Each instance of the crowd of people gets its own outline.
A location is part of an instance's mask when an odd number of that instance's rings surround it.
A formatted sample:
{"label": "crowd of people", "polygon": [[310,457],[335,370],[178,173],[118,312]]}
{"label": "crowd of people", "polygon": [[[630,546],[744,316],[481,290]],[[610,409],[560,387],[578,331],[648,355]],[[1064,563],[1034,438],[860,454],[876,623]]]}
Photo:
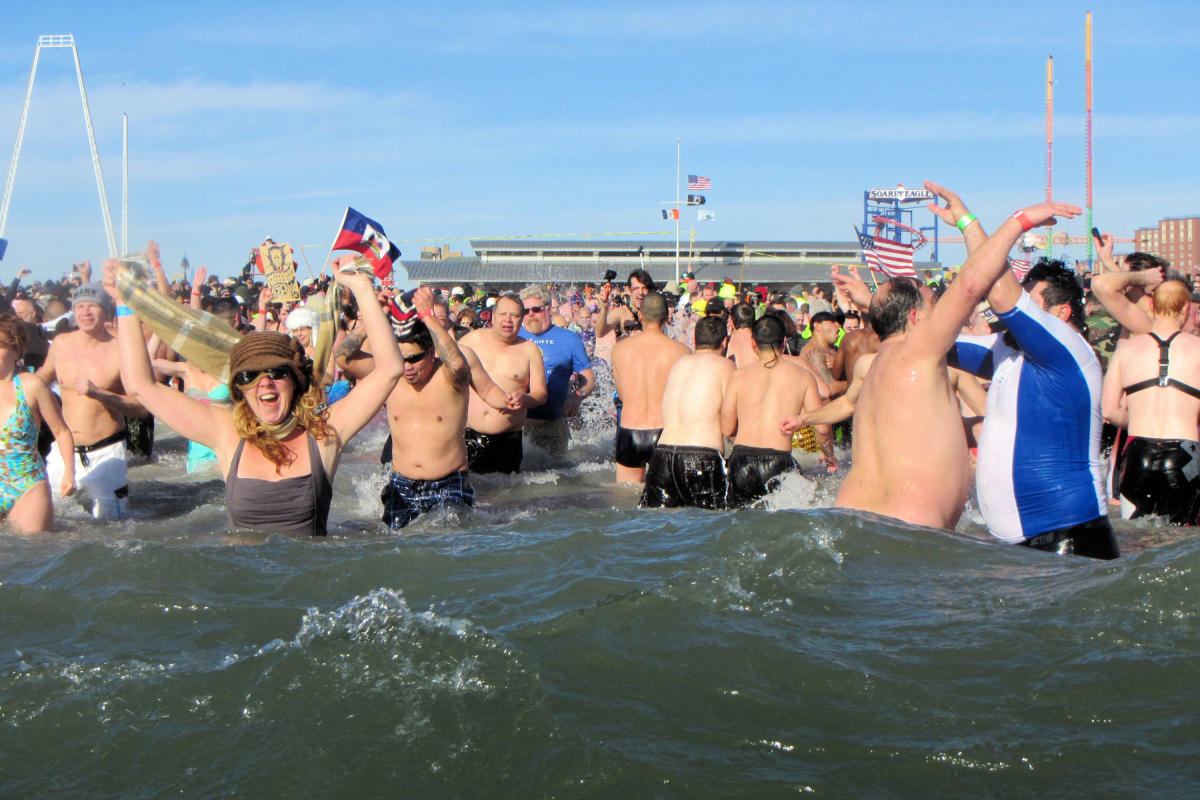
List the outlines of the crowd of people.
{"label": "crowd of people", "polygon": [[[166,280],[155,242],[146,248],[157,290],[210,315],[240,336],[229,354],[227,383],[179,357],[121,299],[118,261],[108,261],[98,282],[85,261],[63,282],[6,287],[0,325],[0,471],[0,514],[17,531],[48,530],[53,524],[52,494],[77,497],[97,519],[121,519],[129,501],[126,462],[156,418],[189,440],[188,471],[216,468],[224,478],[231,527],[324,535],[339,460],[348,442],[382,410],[390,435],[380,459],[387,471],[380,518],[393,531],[436,508],[467,509],[476,501],[470,473],[519,473],[526,446],[569,459],[573,424],[586,404],[612,410],[615,480],[641,486],[640,506],[733,509],[754,504],[800,467],[792,452],[798,447],[839,481],[836,506],[934,528],[954,529],[973,491],[989,531],[1001,541],[1063,553],[1113,559],[1120,554],[1109,518],[1110,496],[1127,518],[1154,514],[1190,526],[1200,512],[1200,353],[1192,279],[1147,253],[1114,258],[1111,237],[1102,237],[1095,275],[1043,260],[1018,279],[1007,256],[1023,232],[1080,214],[1078,207],[1046,201],[1018,211],[988,233],[955,192],[927,183],[940,199],[930,210],[963,232],[969,257],[958,271],[924,281],[895,277],[871,288],[851,269],[832,268],[829,283],[797,292],[742,291],[731,281],[658,285],[646,271],[577,288],[531,284],[515,292],[483,292],[466,285],[399,292],[377,285],[348,257],[333,262],[330,278],[305,281],[299,303],[277,302],[250,270],[223,282],[199,269],[192,283]],[[318,317],[304,299],[328,294],[332,280],[340,286],[337,336],[326,364],[317,351]]]}

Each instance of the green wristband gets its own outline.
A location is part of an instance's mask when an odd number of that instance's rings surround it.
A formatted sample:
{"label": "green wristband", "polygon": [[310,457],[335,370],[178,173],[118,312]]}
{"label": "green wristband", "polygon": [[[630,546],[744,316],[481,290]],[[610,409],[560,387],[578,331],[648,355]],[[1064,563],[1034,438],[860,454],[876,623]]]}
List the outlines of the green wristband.
{"label": "green wristband", "polygon": [[956,221],[956,226],[960,231],[964,231],[970,224],[977,221],[977,217],[970,213],[966,213]]}

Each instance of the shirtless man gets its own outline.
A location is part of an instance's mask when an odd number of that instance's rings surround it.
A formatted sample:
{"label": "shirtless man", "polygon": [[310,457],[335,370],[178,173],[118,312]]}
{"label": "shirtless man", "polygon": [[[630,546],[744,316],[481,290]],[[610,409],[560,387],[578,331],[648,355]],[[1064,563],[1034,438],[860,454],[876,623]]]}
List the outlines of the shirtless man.
{"label": "shirtless man", "polygon": [[75,454],[62,454],[55,444],[46,460],[47,473],[52,486],[61,483],[65,457],[77,459],[75,465],[76,483],[95,518],[101,520],[118,520],[126,516],[128,489],[126,475],[127,446],[125,417],[144,417],[147,411],[126,393],[121,381],[117,340],[105,325],[113,318],[115,307],[107,291],[97,283],[84,283],[74,292],[73,308],[78,330],[58,335],[52,342],[44,363],[36,374],[47,385],[57,381],[61,394],[64,418],[74,437]]}
{"label": "shirtless man", "polygon": [[662,403],[664,426],[647,468],[641,506],[650,508],[692,506],[710,509],[725,508],[727,483],[723,452],[724,444],[720,422],[720,414],[723,397],[735,367],[724,355],[727,341],[726,323],[721,317],[705,317],[697,322],[695,330],[695,353],[678,359],[669,373]]}
{"label": "shirtless man", "polygon": [[668,337],[663,330],[667,315],[666,303],[661,294],[654,292],[646,295],[642,302],[643,331],[623,338],[614,346],[612,358],[616,388],[621,402],[615,445],[616,478],[619,483],[641,483],[663,425],[663,396],[669,372],[677,360],[691,353],[686,346]]}
{"label": "shirtless man", "polygon": [[520,393],[520,405],[502,410],[492,407],[475,392],[471,392],[465,435],[471,470],[478,473],[518,473],[523,456],[522,431],[528,409],[544,404],[547,398],[546,379],[541,352],[537,345],[518,336],[525,307],[515,295],[504,294],[492,306],[492,327],[474,330],[461,337],[460,343],[474,352],[491,378],[506,393]]}
{"label": "shirtless man", "polygon": [[610,299],[613,287],[611,283],[605,283],[600,289],[600,312],[596,322],[596,336],[602,337],[612,330],[616,330],[618,338],[625,334],[638,329],[640,325],[639,314],[642,301],[647,294],[657,288],[646,269],[638,269],[630,273],[628,280],[630,306],[620,306],[610,311]]}
{"label": "shirtless man", "polygon": [[848,382],[843,378],[835,380],[835,375],[844,374],[843,356],[836,343],[841,330],[833,314],[827,311],[819,311],[813,315],[810,322],[812,335],[799,354],[828,385],[831,396],[836,396],[845,392]]}
{"label": "shirtless man", "polygon": [[499,405],[519,409],[522,397],[516,394],[506,395],[480,370],[473,370],[467,357],[433,311],[434,297],[431,289],[422,286],[412,297],[419,319],[398,340],[404,363],[404,378],[387,398],[386,407],[392,442],[391,476],[381,495],[384,522],[394,531],[407,525],[420,515],[440,506],[467,508],[474,505],[474,491],[468,479],[468,457],[464,434],[468,413],[468,386],[473,387],[472,399],[481,395]]}
{"label": "shirtless man", "polygon": [[1007,254],[1023,230],[1052,223],[1056,214],[1072,218],[1082,211],[1076,206],[1044,202],[1018,212],[1008,220],[968,258],[967,262],[935,307],[914,281],[893,279],[880,288],[870,303],[871,322],[881,340],[879,353],[867,376],[855,410],[852,465],[840,489],[836,503],[840,507],[873,512],[914,524],[940,528],[953,528],[960,517],[968,492],[970,477],[967,446],[958,405],[951,389],[945,357],[971,312],[1007,268]]}
{"label": "shirtless man", "polygon": [[[730,379],[721,408],[721,421],[724,434],[735,439],[728,463],[729,475],[729,508],[745,507],[777,486],[776,476],[799,469],[792,455],[792,438],[790,432],[782,432],[778,420],[799,410],[811,412],[820,408],[822,402],[814,380],[807,371],[782,357],[785,326],[775,317],[768,315],[754,324],[753,333],[756,362],[737,369]],[[826,434],[820,444],[828,460],[833,460],[831,439]]]}
{"label": "shirtless man", "polygon": [[740,303],[733,306],[730,312],[730,318],[732,329],[727,350],[728,357],[732,359],[737,367],[740,368],[758,363],[752,339],[752,329],[756,320],[754,308],[747,303]]}
{"label": "shirtless man", "polygon": [[1105,419],[1120,427],[1126,427],[1130,437],[1117,463],[1117,484],[1123,518],[1128,519],[1152,514],[1167,516],[1172,524],[1195,525],[1200,514],[1200,432],[1200,337],[1181,332],[1190,315],[1190,286],[1174,277],[1163,282],[1154,290],[1152,328],[1146,333],[1132,336],[1119,342],[1104,379],[1101,405]]}

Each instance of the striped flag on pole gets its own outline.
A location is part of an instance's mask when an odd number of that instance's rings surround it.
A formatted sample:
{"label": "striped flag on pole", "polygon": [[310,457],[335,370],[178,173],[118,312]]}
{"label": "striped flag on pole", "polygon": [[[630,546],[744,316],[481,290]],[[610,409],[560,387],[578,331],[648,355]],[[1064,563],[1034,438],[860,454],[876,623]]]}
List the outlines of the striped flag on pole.
{"label": "striped flag on pole", "polygon": [[881,237],[876,237],[860,232],[855,228],[865,258],[869,267],[874,271],[883,272],[890,277],[906,277],[917,278],[913,263],[913,247]]}
{"label": "striped flag on pole", "polygon": [[711,189],[711,181],[709,177],[694,175],[687,175],[687,189],[690,191],[703,191]]}

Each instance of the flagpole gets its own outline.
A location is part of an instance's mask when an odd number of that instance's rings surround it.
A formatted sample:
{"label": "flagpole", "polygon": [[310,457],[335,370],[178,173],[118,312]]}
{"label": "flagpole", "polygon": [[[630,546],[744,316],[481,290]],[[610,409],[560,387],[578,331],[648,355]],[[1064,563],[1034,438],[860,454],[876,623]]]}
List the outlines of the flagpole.
{"label": "flagpole", "polygon": [[339,224],[339,229],[337,234],[335,234],[334,241],[331,245],[325,260],[321,266],[320,275],[323,276],[327,264],[328,264],[334,250],[334,246],[342,229],[344,228],[345,222],[351,207],[347,206],[344,213],[342,223]]}
{"label": "flagpole", "polygon": [[680,138],[676,137],[677,153],[676,196],[675,209],[676,207],[675,227],[675,282],[678,284],[680,277],[680,206],[681,191],[680,190],[681,166],[681,153]]}
{"label": "flagpole", "polygon": [[303,245],[299,245],[299,249],[306,263],[306,267],[314,281],[317,279],[312,273],[311,266],[307,257],[305,249]]}

